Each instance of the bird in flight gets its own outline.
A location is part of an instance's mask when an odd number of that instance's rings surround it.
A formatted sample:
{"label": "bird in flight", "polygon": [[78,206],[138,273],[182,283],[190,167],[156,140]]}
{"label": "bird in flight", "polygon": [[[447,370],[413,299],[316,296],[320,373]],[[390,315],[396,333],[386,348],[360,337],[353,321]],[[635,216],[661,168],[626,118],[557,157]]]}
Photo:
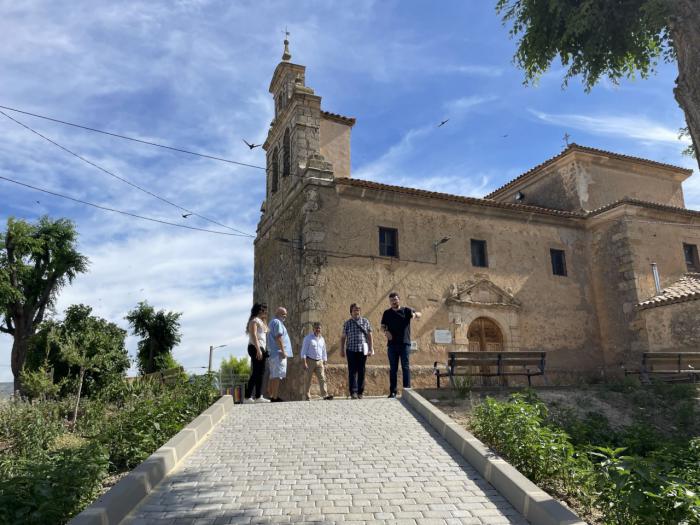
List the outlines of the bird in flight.
{"label": "bird in flight", "polygon": [[502,134],[502,138],[504,138],[508,137],[508,134],[504,134],[503,136]]}
{"label": "bird in flight", "polygon": [[243,141],[251,150],[257,147],[259,147],[263,144],[253,144],[249,143],[244,139],[242,139]]}
{"label": "bird in flight", "polygon": [[187,214],[182,214],[183,219],[184,218],[187,218],[193,214],[194,213],[185,213]]}
{"label": "bird in flight", "polygon": [[446,124],[449,120],[449,118],[444,120],[436,127],[441,127]]}

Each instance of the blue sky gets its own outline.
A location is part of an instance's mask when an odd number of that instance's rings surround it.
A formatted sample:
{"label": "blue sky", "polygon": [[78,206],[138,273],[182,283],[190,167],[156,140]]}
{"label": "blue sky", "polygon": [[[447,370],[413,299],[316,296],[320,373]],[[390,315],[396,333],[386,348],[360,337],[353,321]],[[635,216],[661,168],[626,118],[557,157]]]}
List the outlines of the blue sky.
{"label": "blue sky", "polygon": [[[555,65],[536,86],[522,86],[523,74],[511,64],[515,46],[488,0],[430,2],[416,1],[268,1],[76,2],[1,1],[0,104],[160,143],[264,166],[261,148],[250,151],[240,139],[262,143],[274,111],[267,87],[282,51],[283,28],[289,27],[293,62],[307,65],[307,83],[322,97],[325,110],[357,118],[352,140],[353,177],[479,197],[561,151],[565,131],[576,143],[693,168],[696,162],[680,154],[685,144],[676,137],[685,120],[672,95],[676,66],[662,64],[655,76],[614,86],[605,80],[587,95],[576,78],[562,91],[563,69]],[[207,364],[209,345],[229,345],[217,351],[217,360],[228,355],[244,355],[244,327],[252,296],[253,250],[250,238],[220,236],[150,223],[90,208],[0,181],[0,220],[4,225],[9,215],[33,221],[43,214],[74,219],[80,234],[80,250],[91,259],[91,269],[59,294],[56,316],[73,303],[90,304],[96,313],[126,328],[125,313],[146,298],[154,307],[182,312],[183,339],[174,356],[193,373]],[[10,112],[12,116],[103,167],[182,206],[240,230],[254,233],[264,192],[263,171],[156,149]],[[0,115],[0,175],[106,206],[190,226],[215,227],[136,190],[79,161]],[[0,381],[10,381],[10,337],[0,335]],[[700,177],[694,175],[685,185],[686,204],[700,210]]]}

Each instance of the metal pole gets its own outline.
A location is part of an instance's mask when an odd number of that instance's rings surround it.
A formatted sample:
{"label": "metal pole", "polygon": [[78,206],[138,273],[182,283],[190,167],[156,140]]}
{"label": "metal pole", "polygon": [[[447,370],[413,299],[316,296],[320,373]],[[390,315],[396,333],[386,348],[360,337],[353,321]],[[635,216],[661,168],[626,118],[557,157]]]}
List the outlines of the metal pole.
{"label": "metal pole", "polygon": [[208,372],[210,372],[212,371],[213,351],[214,348],[213,345],[210,345],[209,352],[209,357]]}

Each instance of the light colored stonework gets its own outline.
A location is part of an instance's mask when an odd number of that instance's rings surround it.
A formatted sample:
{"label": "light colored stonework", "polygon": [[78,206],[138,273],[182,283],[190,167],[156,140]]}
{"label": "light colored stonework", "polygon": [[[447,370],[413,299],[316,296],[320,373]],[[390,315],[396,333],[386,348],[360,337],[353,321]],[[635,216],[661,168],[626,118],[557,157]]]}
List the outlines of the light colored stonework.
{"label": "light colored stonework", "polygon": [[[267,195],[255,245],[254,300],[289,309],[287,325],[296,348],[315,320],[324,323],[331,364],[342,365],[339,350],[340,329],[352,302],[360,304],[375,330],[375,365],[387,365],[385,340],[378,329],[389,291],[399,291],[403,303],[424,312],[423,319],[412,326],[417,349],[410,359],[422,367],[445,361],[447,351],[477,348],[468,336],[472,323],[484,318],[499,331],[497,341],[487,343],[505,350],[546,351],[549,379],[611,376],[640,363],[640,352],[672,347],[676,342],[700,348],[698,337],[684,329],[683,313],[697,307],[697,301],[673,305],[675,324],[666,319],[671,315],[638,310],[637,305],[656,294],[649,263],[658,262],[662,287],[674,283],[687,271],[682,243],[700,245],[700,212],[685,209],[681,184],[691,170],[575,145],[482,199],[431,192],[352,179],[349,172],[350,132],[354,119],[321,111],[321,98],[304,84],[305,67],[284,61],[277,65],[270,88],[278,108],[265,145],[268,157]],[[285,129],[291,133],[291,174],[278,179],[277,190],[272,192],[272,151],[283,151]],[[379,255],[379,227],[398,230],[399,257]],[[300,363],[293,363],[281,396],[291,399],[301,398],[302,378]],[[488,267],[472,267],[470,252],[471,239],[487,241]],[[567,276],[552,275],[551,249],[565,252]],[[435,343],[435,329],[451,332],[451,344]]]}
{"label": "light colored stonework", "polygon": [[214,525],[265,523],[311,523],[444,525],[453,524],[528,524],[526,520],[434,430],[397,399],[366,399],[358,401],[322,401],[238,406],[215,429],[206,442],[186,459],[178,471],[169,476],[125,522],[129,525],[201,524]]}

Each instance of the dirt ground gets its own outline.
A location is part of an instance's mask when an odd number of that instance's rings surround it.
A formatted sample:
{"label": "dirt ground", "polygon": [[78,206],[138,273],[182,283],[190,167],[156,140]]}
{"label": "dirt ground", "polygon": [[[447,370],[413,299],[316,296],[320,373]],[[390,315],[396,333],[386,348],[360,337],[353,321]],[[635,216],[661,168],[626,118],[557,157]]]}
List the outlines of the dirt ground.
{"label": "dirt ground", "polygon": [[[540,387],[533,389],[552,415],[566,412],[582,419],[591,412],[605,416],[612,428],[617,430],[632,424],[640,413],[645,410],[649,412],[654,427],[662,433],[670,435],[681,431],[686,434],[700,435],[700,421],[695,420],[690,427],[678,428],[678,423],[674,415],[675,402],[671,399],[664,399],[643,388],[632,391],[616,391],[605,385],[586,385],[571,387]],[[471,414],[474,408],[483,402],[487,396],[503,401],[519,389],[501,388],[492,389],[474,389],[461,397],[458,392],[448,389],[421,389],[420,393],[452,418],[468,427]],[[700,386],[699,384],[696,401],[697,412],[700,412]]]}

